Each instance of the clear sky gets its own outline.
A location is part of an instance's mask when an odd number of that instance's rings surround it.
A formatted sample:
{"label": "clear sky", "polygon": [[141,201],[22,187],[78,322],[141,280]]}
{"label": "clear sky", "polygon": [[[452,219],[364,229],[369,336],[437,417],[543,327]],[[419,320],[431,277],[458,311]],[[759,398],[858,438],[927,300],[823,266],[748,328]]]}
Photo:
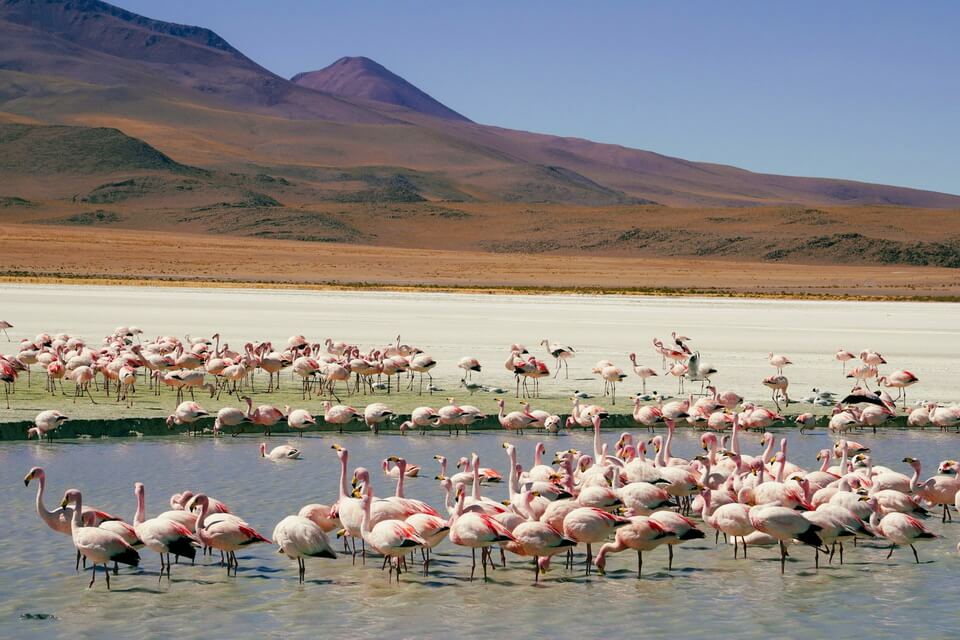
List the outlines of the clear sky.
{"label": "clear sky", "polygon": [[320,68],[347,54],[369,56],[476,122],[626,145],[689,159],[718,162],[774,173],[847,178],[960,193],[960,3],[950,0],[911,2],[871,0],[782,2],[774,0],[740,1],[591,2],[486,0],[472,3],[455,1],[189,0],[114,0],[115,4],[150,17],[211,28],[261,65],[283,76]]}

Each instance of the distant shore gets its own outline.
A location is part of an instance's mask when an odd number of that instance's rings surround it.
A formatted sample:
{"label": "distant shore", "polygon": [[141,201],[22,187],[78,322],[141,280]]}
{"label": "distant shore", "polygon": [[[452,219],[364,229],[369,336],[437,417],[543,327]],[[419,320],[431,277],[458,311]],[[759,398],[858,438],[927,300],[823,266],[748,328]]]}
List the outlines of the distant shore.
{"label": "distant shore", "polygon": [[143,286],[177,288],[211,288],[232,289],[239,288],[320,291],[358,291],[447,293],[485,295],[571,295],[616,296],[701,297],[722,298],[838,301],[937,302],[960,303],[960,295],[860,295],[848,293],[758,292],[739,291],[720,288],[613,287],[571,286],[521,286],[509,285],[497,286],[430,284],[397,284],[378,282],[296,281],[228,279],[158,277],[70,274],[34,274],[14,275],[0,274],[0,283],[17,284],[96,286]]}

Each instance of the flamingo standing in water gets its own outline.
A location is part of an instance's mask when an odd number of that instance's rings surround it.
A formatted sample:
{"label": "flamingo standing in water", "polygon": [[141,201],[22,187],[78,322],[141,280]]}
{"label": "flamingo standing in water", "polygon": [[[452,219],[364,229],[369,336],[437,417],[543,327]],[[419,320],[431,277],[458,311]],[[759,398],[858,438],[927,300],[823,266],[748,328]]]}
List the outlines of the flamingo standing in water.
{"label": "flamingo standing in water", "polygon": [[71,534],[76,550],[93,564],[92,575],[88,588],[92,587],[95,581],[97,564],[102,565],[106,576],[107,588],[110,589],[110,575],[107,563],[121,563],[136,567],[140,560],[139,554],[119,535],[110,531],[96,527],[83,526],[82,517],[83,508],[81,491],[71,488],[65,493],[60,505],[64,510],[72,503],[73,509],[71,516]]}
{"label": "flamingo standing in water", "polygon": [[227,573],[229,577],[232,568],[235,576],[238,566],[235,551],[245,546],[261,542],[272,542],[264,537],[242,520],[235,517],[221,518],[208,522],[210,506],[210,499],[203,493],[194,496],[194,500],[201,510],[196,522],[196,531],[197,537],[205,546],[217,549],[227,554]]}
{"label": "flamingo standing in water", "polygon": [[[137,538],[149,549],[156,552],[160,555],[161,565],[158,581],[162,580],[165,572],[169,582],[171,568],[170,553],[194,560],[196,553],[191,530],[171,519],[164,517],[157,517],[147,520],[145,513],[145,489],[143,483],[137,482],[135,486],[135,495],[137,502],[137,507],[133,522],[133,526]],[[166,554],[166,562],[163,561]]]}
{"label": "flamingo standing in water", "polygon": [[35,427],[28,429],[27,436],[27,440],[34,432],[39,440],[46,435],[48,439],[52,439],[52,432],[57,429],[70,418],[64,414],[55,410],[46,410],[39,413],[35,418]]}
{"label": "flamingo standing in water", "polygon": [[279,522],[274,529],[272,536],[281,553],[298,562],[298,572],[300,585],[304,583],[305,575],[305,564],[304,557],[336,559],[336,554],[331,547],[323,529],[316,522],[301,515],[289,515]]}
{"label": "flamingo standing in water", "polygon": [[265,436],[270,436],[271,427],[284,418],[283,413],[278,409],[270,405],[259,405],[256,410],[253,410],[252,403],[252,399],[248,396],[241,397],[247,404],[247,417],[252,423],[263,427]]}
{"label": "flamingo standing in water", "polygon": [[489,550],[492,545],[505,542],[516,542],[516,539],[511,532],[490,515],[473,511],[464,512],[465,491],[461,484],[457,489],[457,504],[451,520],[449,536],[451,542],[457,545],[471,548],[473,560],[470,577],[470,581],[474,579],[476,565],[476,549],[481,549],[481,560],[484,576],[487,580],[487,562],[493,568],[493,562],[489,557]]}
{"label": "flamingo standing in water", "polygon": [[400,520],[386,519],[371,525],[371,514],[372,488],[367,484],[367,489],[360,500],[360,504],[363,514],[361,524],[361,531],[364,541],[389,561],[390,572],[387,579],[392,579],[392,574],[395,569],[398,583],[401,570],[401,558],[408,553],[412,553],[416,548],[424,548],[428,543],[417,532],[412,525]]}
{"label": "flamingo standing in water", "polygon": [[522,435],[524,427],[527,427],[537,419],[526,412],[515,411],[505,414],[505,402],[501,397],[497,402],[499,408],[498,419],[502,427],[507,430],[516,431]]}

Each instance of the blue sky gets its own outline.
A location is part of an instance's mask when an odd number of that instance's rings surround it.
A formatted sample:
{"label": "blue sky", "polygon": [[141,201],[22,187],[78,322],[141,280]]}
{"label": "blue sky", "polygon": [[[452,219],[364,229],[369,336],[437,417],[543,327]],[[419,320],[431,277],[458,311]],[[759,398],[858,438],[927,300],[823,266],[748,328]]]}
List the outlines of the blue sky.
{"label": "blue sky", "polygon": [[115,4],[150,17],[211,28],[261,65],[285,77],[324,66],[345,55],[368,55],[466,116],[483,123],[620,144],[689,159],[732,164],[753,170],[794,175],[841,177],[960,193],[960,2],[804,1],[568,2],[564,1],[406,2],[275,0],[115,0]]}

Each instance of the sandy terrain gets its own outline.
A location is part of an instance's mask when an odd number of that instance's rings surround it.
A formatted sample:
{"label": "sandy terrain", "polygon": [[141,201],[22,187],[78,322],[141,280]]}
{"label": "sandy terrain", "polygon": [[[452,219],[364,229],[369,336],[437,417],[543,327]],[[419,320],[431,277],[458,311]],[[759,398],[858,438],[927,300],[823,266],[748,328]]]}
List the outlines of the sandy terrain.
{"label": "sandy terrain", "polygon": [[100,278],[289,284],[294,286],[331,285],[372,286],[376,285],[493,288],[546,288],[712,294],[930,297],[954,299],[960,297],[960,270],[928,267],[888,266],[824,266],[678,258],[607,257],[578,255],[539,255],[397,248],[228,237],[199,234],[38,225],[0,224],[0,253],[3,257],[2,275],[11,280],[31,281],[34,277],[80,279]]}

